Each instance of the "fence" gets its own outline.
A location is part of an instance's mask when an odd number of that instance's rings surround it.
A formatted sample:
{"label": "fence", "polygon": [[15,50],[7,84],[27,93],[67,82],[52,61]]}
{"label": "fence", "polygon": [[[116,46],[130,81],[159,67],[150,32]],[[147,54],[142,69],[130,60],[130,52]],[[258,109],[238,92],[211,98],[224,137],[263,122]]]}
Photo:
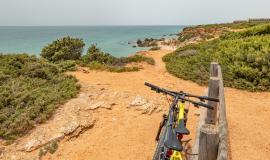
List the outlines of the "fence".
{"label": "fence", "polygon": [[193,156],[189,159],[196,160],[225,160],[229,159],[228,154],[228,131],[226,114],[226,110],[223,80],[221,68],[217,63],[212,62],[210,68],[210,77],[207,95],[208,93],[208,97],[219,98],[220,102],[219,103],[208,101],[209,104],[215,108],[212,110],[206,109],[202,107],[200,109],[200,117],[199,122],[197,127],[197,131],[194,144],[192,150]]}

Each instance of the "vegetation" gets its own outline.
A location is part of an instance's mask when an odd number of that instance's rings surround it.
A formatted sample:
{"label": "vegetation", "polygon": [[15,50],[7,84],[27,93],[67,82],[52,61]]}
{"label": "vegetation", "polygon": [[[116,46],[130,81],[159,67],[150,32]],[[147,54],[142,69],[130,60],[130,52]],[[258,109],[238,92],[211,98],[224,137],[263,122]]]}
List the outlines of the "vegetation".
{"label": "vegetation", "polygon": [[59,64],[51,64],[44,60],[36,58],[35,56],[31,56],[24,54],[18,54],[14,55],[0,55],[0,137],[6,139],[13,139],[26,133],[38,123],[41,123],[50,117],[57,106],[66,100],[75,96],[79,92],[79,87],[76,83],[76,79],[71,76],[67,76],[62,73],[66,67],[59,67]]}
{"label": "vegetation", "polygon": [[113,72],[119,72],[117,73],[124,72],[129,72],[138,71],[141,69],[138,67],[131,67],[115,66],[105,65],[100,63],[96,61],[95,61],[91,62],[91,63],[87,65],[89,69],[94,70],[108,71]]}
{"label": "vegetation", "polygon": [[41,56],[53,62],[64,60],[75,60],[80,58],[83,51],[83,48],[85,45],[82,39],[72,38],[68,36],[57,40],[46,46],[42,49]]}
{"label": "vegetation", "polygon": [[169,72],[181,78],[191,80],[201,84],[207,84],[209,77],[209,68],[211,61],[217,61],[222,66],[225,86],[228,86],[241,89],[246,89],[252,91],[270,91],[270,24],[264,24],[251,27],[243,31],[234,33],[232,32],[225,35],[213,41],[203,42],[199,44],[192,44],[179,49],[163,58],[166,63],[166,67]]}
{"label": "vegetation", "polygon": [[39,157],[40,159],[43,155],[44,156],[49,152],[51,154],[53,154],[57,151],[58,147],[58,142],[56,141],[52,141],[52,142],[48,144],[44,147],[39,150]]}
{"label": "vegetation", "polygon": [[194,27],[203,27],[207,29],[220,28],[224,28],[224,27],[232,29],[244,29],[248,28],[253,27],[264,24],[266,24],[269,22],[251,22],[245,21],[247,22],[235,23],[229,23],[215,24],[199,25]]}
{"label": "vegetation", "polygon": [[268,24],[265,22],[249,22],[245,21],[240,23],[234,23],[214,24],[202,25],[187,27],[182,30],[184,31],[180,33],[178,39],[181,42],[192,40],[201,41],[210,40],[214,38],[219,36],[224,35],[233,30],[239,30],[257,26],[263,24]]}
{"label": "vegetation", "polygon": [[107,53],[102,52],[101,50],[94,45],[92,45],[88,50],[86,55],[82,56],[81,61],[81,65],[89,67],[90,69],[101,70],[106,70],[112,72],[126,72],[137,71],[141,68],[135,67],[124,67],[129,63],[135,62],[133,63],[145,62],[151,65],[154,65],[155,63],[153,58],[147,57],[140,55],[136,55],[128,57],[122,57],[118,58],[111,55]]}
{"label": "vegetation", "polygon": [[45,47],[43,49],[41,54],[42,58],[38,58],[34,56],[30,56],[26,54],[16,54],[0,55],[0,138],[12,140],[26,133],[38,123],[42,123],[50,117],[59,104],[75,96],[78,92],[80,87],[76,84],[76,80],[74,77],[65,75],[63,72],[76,70],[77,65],[87,66],[91,69],[107,70],[113,72],[126,72],[137,71],[141,68],[135,66],[129,67],[125,67],[129,63],[135,62],[133,63],[145,62],[152,65],[155,63],[153,59],[140,55],[136,55],[129,57],[124,57],[118,58],[103,52],[94,45],[89,48],[86,55],[81,56],[84,46],[84,42],[80,39],[65,37],[64,38],[57,40]]}
{"label": "vegetation", "polygon": [[73,60],[66,60],[64,61],[59,61],[54,63],[60,72],[71,71],[75,71],[76,69],[77,61]]}

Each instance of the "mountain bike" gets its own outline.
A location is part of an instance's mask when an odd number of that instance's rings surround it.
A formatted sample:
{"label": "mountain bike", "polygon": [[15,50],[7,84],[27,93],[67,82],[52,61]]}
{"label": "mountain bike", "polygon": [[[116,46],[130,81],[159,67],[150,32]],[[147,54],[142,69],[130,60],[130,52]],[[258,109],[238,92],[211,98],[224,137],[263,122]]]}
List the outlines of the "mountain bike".
{"label": "mountain bike", "polygon": [[[151,88],[151,90],[173,97],[172,103],[170,106],[168,115],[163,115],[163,119],[161,122],[157,133],[156,140],[158,142],[155,153],[154,152],[153,160],[187,160],[189,155],[193,155],[190,153],[188,153],[188,148],[187,144],[191,139],[187,140],[183,140],[183,137],[190,134],[190,131],[186,128],[188,108],[185,107],[186,102],[192,103],[196,107],[202,106],[212,110],[213,107],[203,102],[207,101],[212,101],[219,102],[219,99],[217,99],[205,96],[199,96],[186,93],[182,91],[178,92],[165,89],[146,82],[145,85]],[[189,98],[196,98],[201,101],[194,101]]]}

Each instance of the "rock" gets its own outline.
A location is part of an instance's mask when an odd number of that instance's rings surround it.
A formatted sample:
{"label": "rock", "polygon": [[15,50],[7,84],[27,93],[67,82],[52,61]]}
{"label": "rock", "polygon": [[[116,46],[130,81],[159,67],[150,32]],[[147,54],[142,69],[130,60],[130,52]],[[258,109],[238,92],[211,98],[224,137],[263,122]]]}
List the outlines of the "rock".
{"label": "rock", "polygon": [[28,141],[27,142],[22,149],[19,150],[23,151],[30,152],[35,150],[46,145],[47,144],[52,143],[50,142],[57,141],[63,139],[65,135],[63,134],[65,133],[58,133],[52,136],[46,137],[46,135],[41,135],[37,137],[34,137],[34,139],[31,139]]}
{"label": "rock", "polygon": [[117,98],[121,98],[125,99],[129,97],[129,93],[127,92],[121,92],[119,93]]}
{"label": "rock", "polygon": [[131,101],[130,106],[141,106],[147,103],[147,100],[140,96],[136,96],[132,102]]}
{"label": "rock", "polygon": [[100,108],[104,108],[111,109],[111,106],[108,106],[106,102],[102,101],[97,101],[93,103],[88,107],[87,106],[86,110],[94,110]]}
{"label": "rock", "polygon": [[137,111],[142,111],[142,114],[149,114],[149,115],[153,113],[157,108],[153,103],[154,102],[149,102],[149,101],[140,96],[136,96],[132,102],[131,101],[130,106],[136,108]]}
{"label": "rock", "polygon": [[38,139],[33,139],[29,141],[28,141],[25,146],[24,150],[28,152],[32,151],[42,146],[42,140]]}
{"label": "rock", "polygon": [[24,145],[22,149],[19,150],[23,151],[30,152],[35,150],[48,144],[54,141],[58,141],[62,139],[66,136],[72,137],[76,137],[84,131],[94,125],[95,121],[91,119],[85,119],[85,116],[81,116],[83,117],[78,117],[78,119],[76,120],[72,120],[68,121],[59,129],[56,128],[53,130],[50,131],[54,133],[53,134],[51,133],[46,134],[46,132],[48,132],[51,130],[45,131],[45,130],[41,133],[37,134],[38,136],[33,135],[33,139],[31,139]]}
{"label": "rock", "polygon": [[79,124],[75,121],[71,121],[73,122],[69,122],[63,127],[62,127],[61,131],[64,135],[68,135],[72,133],[78,128],[79,128]]}
{"label": "rock", "polygon": [[139,110],[143,111],[142,114],[147,114],[151,115],[157,108],[152,102],[150,102],[146,104],[141,107],[140,107],[135,110],[138,110],[141,111]]}

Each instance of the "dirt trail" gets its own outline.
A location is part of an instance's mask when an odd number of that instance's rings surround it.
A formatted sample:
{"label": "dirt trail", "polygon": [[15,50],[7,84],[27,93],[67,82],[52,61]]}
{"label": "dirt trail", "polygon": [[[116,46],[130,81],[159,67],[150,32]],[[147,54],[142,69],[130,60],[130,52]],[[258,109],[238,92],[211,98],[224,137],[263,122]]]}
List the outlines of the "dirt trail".
{"label": "dirt trail", "polygon": [[[91,160],[98,159],[128,159],[132,160],[137,159],[151,159],[153,153],[156,145],[154,139],[162,114],[166,112],[167,108],[167,103],[164,97],[152,92],[142,84],[146,81],[165,87],[173,89],[183,90],[197,94],[202,94],[206,88],[198,85],[192,82],[179,79],[166,72],[165,65],[162,61],[162,57],[169,51],[158,51],[146,53],[154,58],[156,62],[156,66],[146,66],[143,71],[131,73],[117,73],[97,72],[93,71],[88,74],[77,72],[73,73],[81,82],[93,84],[107,84],[108,88],[118,91],[123,91],[141,95],[151,99],[155,99],[161,102],[163,111],[149,115],[142,115],[136,111],[128,109],[124,106],[119,105],[110,110],[97,110],[95,114],[98,119],[96,126],[79,137],[75,140],[60,145],[60,149],[52,156],[46,158],[51,159],[87,159]],[[270,93],[252,93],[229,88],[225,88],[225,92],[227,105],[227,111],[229,127],[229,136],[232,159],[239,160],[255,159],[260,160],[265,160],[270,159]],[[191,136],[193,139],[198,117],[194,116],[195,110],[193,106],[189,115],[189,127],[191,131]]]}
{"label": "dirt trail", "polygon": [[[165,69],[165,65],[162,61],[161,57],[170,51],[157,51],[155,52],[148,52],[147,55],[153,56],[157,64],[154,66],[145,65],[143,70],[138,72],[126,73],[116,73],[100,72],[94,71],[87,74],[80,72],[71,73],[78,78],[81,83],[98,84],[113,91],[124,92],[128,93],[131,95],[139,95],[144,97],[149,100],[157,102],[161,111],[148,115],[127,107],[126,105],[116,105],[110,110],[99,109],[94,112],[94,117],[98,119],[94,127],[73,141],[60,144],[59,150],[54,155],[45,157],[44,159],[55,159],[72,160],[76,159],[81,160],[87,159],[91,160],[98,159],[102,160],[109,159],[128,159],[133,160],[144,159],[151,160],[156,144],[154,140],[158,126],[163,114],[168,110],[168,103],[166,98],[162,95],[153,92],[148,88],[144,86],[144,82],[150,82],[168,88],[182,90],[199,94],[203,93],[206,87],[201,87],[194,83],[178,79],[167,73]],[[197,117],[193,115],[196,109],[192,108],[190,112],[189,127],[192,133],[190,137],[193,137],[195,132]]]}
{"label": "dirt trail", "polygon": [[[41,159],[44,160],[105,160],[109,159],[114,160],[151,160],[156,144],[154,140],[159,123],[163,114],[167,112],[168,108],[168,102],[164,96],[153,92],[148,88],[143,85],[145,81],[167,88],[177,90],[182,90],[196,94],[203,94],[206,88],[189,81],[182,80],[171,75],[165,70],[165,65],[162,61],[162,57],[170,51],[163,50],[161,51],[145,52],[145,54],[154,58],[156,62],[156,66],[145,65],[144,69],[138,72],[124,73],[115,73],[92,71],[85,73],[79,71],[71,73],[77,77],[82,85],[82,90],[85,94],[88,92],[92,94],[93,91],[87,90],[85,86],[94,86],[101,90],[105,90],[109,93],[125,93],[126,97],[117,99],[114,99],[112,109],[101,108],[94,110],[91,114],[96,121],[94,126],[77,137],[60,142],[58,150],[52,155],[48,154]],[[250,159],[257,160],[269,160],[270,148],[270,93],[253,93],[227,88],[225,90],[229,128],[229,135],[231,154],[233,160],[246,160]],[[142,111],[128,105],[137,95],[141,96],[150,101],[152,101],[157,108],[152,114],[142,114]],[[188,127],[191,132],[190,138],[194,138],[198,116],[195,115],[197,109],[191,106],[189,116]]]}

